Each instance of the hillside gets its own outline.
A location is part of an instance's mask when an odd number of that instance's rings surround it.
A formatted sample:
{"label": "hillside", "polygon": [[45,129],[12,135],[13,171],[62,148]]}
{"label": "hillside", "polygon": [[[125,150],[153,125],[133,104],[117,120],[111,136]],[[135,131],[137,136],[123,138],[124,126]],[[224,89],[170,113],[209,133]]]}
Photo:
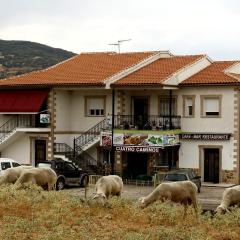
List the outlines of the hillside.
{"label": "hillside", "polygon": [[12,41],[0,40],[0,78],[4,78],[7,77],[21,74],[36,70],[44,69],[57,63],[67,59],[75,55],[74,53],[57,48],[50,47],[45,45],[33,42],[25,41]]}

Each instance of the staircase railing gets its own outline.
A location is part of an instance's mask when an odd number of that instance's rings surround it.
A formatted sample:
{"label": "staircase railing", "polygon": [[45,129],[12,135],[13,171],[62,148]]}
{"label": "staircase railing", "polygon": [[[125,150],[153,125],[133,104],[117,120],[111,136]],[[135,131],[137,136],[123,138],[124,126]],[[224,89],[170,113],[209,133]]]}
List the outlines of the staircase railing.
{"label": "staircase railing", "polygon": [[32,120],[30,115],[21,115],[10,118],[6,123],[4,123],[0,128],[0,143],[4,141],[17,127],[31,127],[33,124]]}
{"label": "staircase railing", "polygon": [[74,153],[74,149],[65,143],[55,143],[54,146],[54,153],[57,154],[62,154],[71,160],[76,165],[80,167],[90,171],[93,173],[99,173],[99,170],[102,169],[102,163],[99,162],[86,152],[84,151],[81,152],[81,154]]}
{"label": "staircase railing", "polygon": [[79,154],[83,151],[82,147],[90,142],[95,138],[100,135],[100,133],[103,129],[107,129],[108,127],[108,119],[106,118],[104,119],[78,137],[74,139],[74,150]]}

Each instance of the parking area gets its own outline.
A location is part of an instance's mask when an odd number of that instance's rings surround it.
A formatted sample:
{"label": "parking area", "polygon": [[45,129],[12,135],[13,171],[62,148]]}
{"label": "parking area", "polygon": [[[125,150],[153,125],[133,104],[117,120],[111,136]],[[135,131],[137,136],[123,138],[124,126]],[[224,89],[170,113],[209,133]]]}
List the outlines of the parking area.
{"label": "parking area", "polygon": [[[203,210],[213,210],[220,204],[222,196],[222,194],[224,190],[227,186],[202,186],[201,191],[198,195],[198,201],[201,206]],[[124,185],[124,189],[122,195],[123,198],[132,200],[137,201],[140,197],[148,195],[153,189],[153,187],[151,186],[128,185],[127,185]],[[66,191],[76,196],[84,197],[85,195],[85,189],[81,188],[69,188],[64,191]],[[93,196],[94,192],[94,185],[93,185],[88,188],[87,189],[87,197],[90,198]]]}

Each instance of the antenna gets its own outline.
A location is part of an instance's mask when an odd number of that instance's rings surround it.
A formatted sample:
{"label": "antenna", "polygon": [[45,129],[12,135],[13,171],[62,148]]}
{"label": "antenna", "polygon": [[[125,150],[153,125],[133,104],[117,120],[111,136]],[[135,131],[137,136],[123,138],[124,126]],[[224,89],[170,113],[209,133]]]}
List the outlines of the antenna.
{"label": "antenna", "polygon": [[118,40],[117,43],[111,43],[107,45],[111,45],[119,47],[118,48],[118,53],[120,53],[120,47],[121,43],[126,41],[130,41],[132,39],[126,39],[124,40]]}

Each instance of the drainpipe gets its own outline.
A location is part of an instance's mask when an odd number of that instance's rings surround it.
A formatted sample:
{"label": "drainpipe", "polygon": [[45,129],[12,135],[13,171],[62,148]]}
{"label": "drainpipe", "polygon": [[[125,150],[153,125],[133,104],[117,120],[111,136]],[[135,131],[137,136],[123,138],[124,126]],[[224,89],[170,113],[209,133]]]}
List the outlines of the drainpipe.
{"label": "drainpipe", "polygon": [[115,91],[116,90],[112,89],[112,130],[111,128],[112,132],[112,138],[111,153],[111,170],[112,174],[114,173],[114,169],[115,157],[115,151],[113,143],[113,136],[114,124],[115,108]]}
{"label": "drainpipe", "polygon": [[170,90],[169,93],[169,127],[171,131],[172,128],[172,90]]}

